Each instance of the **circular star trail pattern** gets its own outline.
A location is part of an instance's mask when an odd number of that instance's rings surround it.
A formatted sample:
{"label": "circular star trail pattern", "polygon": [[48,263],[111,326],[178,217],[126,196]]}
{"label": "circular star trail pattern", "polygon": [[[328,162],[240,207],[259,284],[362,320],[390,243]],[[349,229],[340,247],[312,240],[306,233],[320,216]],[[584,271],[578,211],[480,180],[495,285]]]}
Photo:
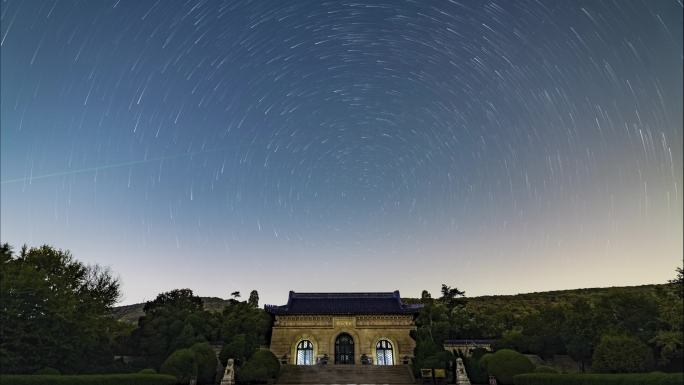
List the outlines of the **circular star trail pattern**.
{"label": "circular star trail pattern", "polygon": [[[2,233],[4,241],[52,244],[73,250],[79,258],[110,265],[121,274],[130,300],[152,297],[159,289],[184,283],[220,295],[224,285],[256,285],[254,276],[262,276],[273,296],[286,289],[391,289],[402,282],[408,292],[436,286],[440,279],[479,291],[503,291],[665,280],[682,258],[682,1],[326,1],[2,1]],[[504,277],[534,270],[548,277],[522,284]],[[231,284],[221,283],[212,265],[235,272]],[[165,265],[167,277],[147,282],[150,271]],[[620,279],[606,280],[608,270],[621,265]],[[377,282],[372,277],[383,269],[393,281]],[[500,286],[477,279],[489,271]],[[650,260],[652,274],[643,273]]]}

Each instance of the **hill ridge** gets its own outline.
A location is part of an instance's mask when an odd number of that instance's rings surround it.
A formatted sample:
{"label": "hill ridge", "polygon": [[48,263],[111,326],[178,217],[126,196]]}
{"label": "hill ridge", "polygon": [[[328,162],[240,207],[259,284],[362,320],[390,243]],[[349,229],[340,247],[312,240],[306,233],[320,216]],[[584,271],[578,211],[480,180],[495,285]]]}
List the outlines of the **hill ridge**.
{"label": "hill ridge", "polygon": [[[644,284],[646,285],[619,286],[584,288],[544,291],[513,294],[491,295],[486,295],[470,297],[466,297],[469,303],[475,305],[482,304],[486,301],[500,302],[506,299],[512,303],[519,302],[527,303],[532,301],[545,302],[556,302],[559,300],[567,300],[573,297],[586,297],[604,294],[613,291],[629,292],[630,291],[651,291],[668,284]],[[145,302],[114,307],[112,313],[115,318],[132,323],[137,323],[139,317],[145,315],[143,310]],[[228,304],[230,300],[217,297],[200,297],[203,301],[205,309],[211,311],[220,311]],[[421,300],[418,298],[406,297],[401,300],[407,303],[415,303]]]}

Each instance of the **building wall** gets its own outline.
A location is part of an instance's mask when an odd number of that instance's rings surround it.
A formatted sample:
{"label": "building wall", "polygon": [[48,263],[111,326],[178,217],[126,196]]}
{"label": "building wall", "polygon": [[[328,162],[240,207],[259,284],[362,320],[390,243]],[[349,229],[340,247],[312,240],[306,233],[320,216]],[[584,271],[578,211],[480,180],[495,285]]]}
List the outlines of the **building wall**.
{"label": "building wall", "polygon": [[287,355],[287,363],[295,365],[297,344],[303,340],[310,340],[314,347],[314,357],[319,358],[326,354],[329,358],[329,363],[334,363],[334,353],[335,340],[340,333],[348,333],[354,340],[355,363],[360,364],[360,355],[365,354],[372,358],[375,365],[375,345],[382,339],[388,339],[392,344],[393,348],[394,364],[401,364],[404,356],[413,357],[415,342],[409,333],[415,329],[412,315],[378,315],[338,316],[310,315],[302,316],[289,315],[285,316],[276,316],[273,328],[270,349],[280,360]]}

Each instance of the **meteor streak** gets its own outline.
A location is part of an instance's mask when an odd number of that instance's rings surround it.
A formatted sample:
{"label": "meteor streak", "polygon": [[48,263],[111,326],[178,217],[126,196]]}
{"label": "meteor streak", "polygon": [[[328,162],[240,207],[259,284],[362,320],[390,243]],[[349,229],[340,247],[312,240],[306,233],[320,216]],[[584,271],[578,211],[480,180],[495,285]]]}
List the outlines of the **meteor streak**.
{"label": "meteor streak", "polygon": [[3,180],[0,183],[4,185],[7,184],[27,182],[55,177],[81,174],[96,171],[113,169],[138,165],[155,162],[175,159],[216,152],[223,151],[226,149],[212,149],[188,153],[157,157],[149,159],[138,160],[91,167],[65,171],[61,171],[39,175]]}

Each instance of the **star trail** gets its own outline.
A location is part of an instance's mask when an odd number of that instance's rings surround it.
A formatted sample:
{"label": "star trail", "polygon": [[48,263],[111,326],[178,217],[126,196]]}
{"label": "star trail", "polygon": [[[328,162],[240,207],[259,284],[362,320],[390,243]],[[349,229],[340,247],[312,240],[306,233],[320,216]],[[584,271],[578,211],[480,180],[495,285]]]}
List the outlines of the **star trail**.
{"label": "star trail", "polygon": [[682,0],[419,1],[166,1],[156,0],[31,1],[3,0],[1,13],[1,144],[2,240],[15,246],[47,244],[71,250],[78,259],[110,266],[123,279],[124,304],[150,299],[163,290],[190,286],[197,294],[227,297],[232,290],[259,289],[266,302],[280,302],[283,291],[384,291],[397,289],[417,297],[422,289],[437,290],[442,281],[466,290],[469,295],[665,282],[682,259]]}

